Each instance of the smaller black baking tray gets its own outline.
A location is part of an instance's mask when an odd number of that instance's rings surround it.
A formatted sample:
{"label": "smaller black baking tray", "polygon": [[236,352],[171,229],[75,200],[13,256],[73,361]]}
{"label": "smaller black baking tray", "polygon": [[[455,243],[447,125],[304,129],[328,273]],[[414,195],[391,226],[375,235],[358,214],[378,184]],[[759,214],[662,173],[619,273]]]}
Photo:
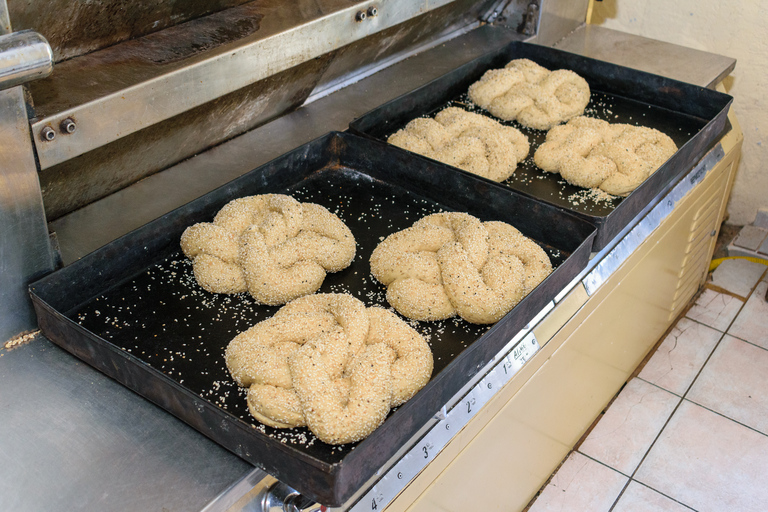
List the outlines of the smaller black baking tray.
{"label": "smaller black baking tray", "polygon": [[[352,122],[349,129],[353,133],[383,140],[415,118],[434,115],[448,106],[455,106],[490,117],[504,124],[518,128],[528,137],[531,144],[529,155],[502,185],[570,211],[588,220],[598,228],[593,251],[600,251],[657,197],[669,190],[714,144],[725,129],[732,97],[719,92],[644,72],[547,47],[516,41],[481,56],[410,92],[381,105]],[[542,172],[533,162],[533,153],[546,138],[546,131],[527,128],[516,122],[507,122],[493,117],[486,111],[472,104],[467,95],[468,88],[488,70],[504,67],[509,61],[518,58],[527,58],[549,69],[570,69],[585,78],[591,89],[591,100],[585,111],[585,115],[614,123],[634,124],[658,129],[672,138],[680,149],[643,183],[626,197],[609,198],[596,196],[586,189],[570,185],[557,174]]]}
{"label": "smaller black baking tray", "polygon": [[[331,133],[296,149],[126,235],[29,286],[42,333],[69,352],[153,402],[239,456],[325,506],[339,506],[359,489],[550,301],[586,267],[595,231],[594,226],[560,209],[396,149],[384,143],[344,133]],[[556,270],[494,326],[477,326],[455,318],[439,322],[410,322],[429,340],[436,363],[431,381],[408,402],[391,413],[382,426],[360,443],[334,447],[320,442],[305,428],[278,430],[261,425],[248,414],[244,392],[235,385],[226,369],[223,354],[229,340],[255,323],[270,317],[279,308],[257,305],[247,294],[218,295],[205,292],[196,284],[190,264],[179,250],[179,237],[185,228],[195,223],[211,221],[217,211],[234,198],[265,193],[287,193],[300,200],[318,203],[340,216],[356,237],[357,253],[350,268],[328,275],[319,292],[349,292],[369,305],[386,305],[385,289],[370,276],[369,256],[382,238],[406,227],[425,215],[440,211],[465,211],[483,219],[510,222],[548,251]]]}

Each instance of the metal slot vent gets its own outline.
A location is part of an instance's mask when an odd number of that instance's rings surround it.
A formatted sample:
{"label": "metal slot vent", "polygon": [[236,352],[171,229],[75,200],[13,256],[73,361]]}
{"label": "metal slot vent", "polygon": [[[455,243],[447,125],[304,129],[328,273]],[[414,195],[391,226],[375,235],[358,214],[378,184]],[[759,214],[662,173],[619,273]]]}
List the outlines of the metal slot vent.
{"label": "metal slot vent", "polygon": [[676,317],[680,308],[686,305],[693,296],[704,278],[708,268],[708,263],[713,235],[716,231],[717,223],[719,219],[720,201],[718,196],[712,195],[699,209],[694,216],[682,265],[678,275],[679,279],[673,302],[670,319]]}

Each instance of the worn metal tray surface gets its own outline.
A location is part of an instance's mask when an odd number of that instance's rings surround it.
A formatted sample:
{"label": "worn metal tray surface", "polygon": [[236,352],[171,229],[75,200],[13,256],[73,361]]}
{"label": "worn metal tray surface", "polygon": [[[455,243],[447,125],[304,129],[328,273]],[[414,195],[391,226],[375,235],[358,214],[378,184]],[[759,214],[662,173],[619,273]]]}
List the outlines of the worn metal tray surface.
{"label": "worn metal tray surface", "polygon": [[516,122],[496,120],[519,129],[528,137],[531,144],[529,155],[503,185],[573,212],[595,224],[598,229],[593,250],[601,250],[656,197],[665,192],[711,147],[725,128],[727,115],[732,99],[729,95],[651,74],[546,47],[520,42],[515,42],[486,54],[436,79],[413,91],[380,106],[352,122],[349,127],[352,132],[383,140],[416,117],[431,116],[449,106],[456,106],[491,117],[489,113],[471,103],[466,93],[468,87],[490,69],[500,68],[513,59],[526,57],[549,69],[571,69],[586,79],[591,89],[591,99],[584,115],[616,123],[634,124],[658,129],[673,138],[679,149],[666,163],[626,197],[596,196],[590,190],[568,184],[557,174],[542,172],[533,162],[533,153],[546,138],[546,131],[527,128]]}
{"label": "worn metal tray surface", "polygon": [[[297,149],[156,220],[31,285],[30,289],[43,333],[62,347],[165,409],[236,454],[324,505],[339,506],[391,458],[451,397],[586,266],[595,231],[594,226],[562,210],[401,151],[383,143],[345,133],[332,133]],[[432,379],[414,398],[391,413],[386,422],[368,438],[354,445],[330,446],[319,441],[306,429],[277,430],[264,426],[249,416],[244,393],[230,378],[223,357],[225,347],[236,334],[271,316],[278,308],[257,305],[247,294],[230,296],[207,293],[197,285],[188,262],[178,248],[182,230],[195,222],[210,221],[218,210],[233,198],[262,193],[287,193],[300,200],[319,203],[341,217],[357,238],[357,254],[350,268],[327,276],[320,292],[349,292],[369,305],[386,305],[384,288],[370,276],[369,256],[380,240],[388,234],[407,227],[426,214],[441,211],[466,211],[484,220],[501,220],[511,223],[543,246],[557,269],[504,318],[491,327],[472,325],[457,318],[439,322],[410,322],[429,339],[436,363]]]}

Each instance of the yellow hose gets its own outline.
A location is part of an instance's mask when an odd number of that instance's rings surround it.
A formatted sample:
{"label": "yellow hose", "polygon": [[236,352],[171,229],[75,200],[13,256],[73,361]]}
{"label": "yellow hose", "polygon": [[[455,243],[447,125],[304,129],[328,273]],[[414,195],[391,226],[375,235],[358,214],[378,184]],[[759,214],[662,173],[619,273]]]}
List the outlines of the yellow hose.
{"label": "yellow hose", "polygon": [[709,268],[709,272],[714,271],[723,261],[727,260],[738,259],[742,259],[750,261],[755,263],[759,263],[764,265],[768,265],[768,259],[746,256],[734,256],[728,257],[720,258],[712,260]]}

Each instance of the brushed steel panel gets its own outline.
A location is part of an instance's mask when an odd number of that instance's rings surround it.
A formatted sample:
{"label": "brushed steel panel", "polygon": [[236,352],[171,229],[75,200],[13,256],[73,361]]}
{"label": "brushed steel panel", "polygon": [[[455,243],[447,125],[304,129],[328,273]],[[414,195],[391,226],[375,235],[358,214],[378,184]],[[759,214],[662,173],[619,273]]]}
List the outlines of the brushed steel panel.
{"label": "brushed steel panel", "polygon": [[583,25],[553,46],[558,49],[664,76],[703,87],[712,88],[735,69],[736,59],[697,50],[593,25]]}
{"label": "brushed steel panel", "polygon": [[299,106],[310,93],[330,61],[331,55],[326,55],[280,73],[149,127],[40,172],[40,179],[46,214],[51,221],[130,185],[140,180],[251,129]]}
{"label": "brushed steel panel", "polygon": [[35,328],[37,324],[27,289],[29,282],[53,270],[54,260],[50,244],[30,137],[22,88],[19,86],[0,92],[0,177],[0,343]]}
{"label": "brushed steel panel", "polygon": [[383,69],[407,57],[427,50],[478,26],[483,13],[487,11],[494,0],[457,0],[442,7],[430,11],[407,22],[383,30],[373,35],[345,46],[337,51],[331,65],[308,100],[310,102]]}
{"label": "brushed steel panel", "polygon": [[[208,102],[219,97],[451,2],[445,1],[389,0],[385,2],[366,1],[350,5],[348,0],[305,0],[297,4],[273,0],[234,7],[221,13],[221,24],[230,19],[258,20],[258,26],[245,27],[245,36],[194,55],[185,55],[180,59],[168,58],[168,34],[156,33],[61,63],[52,77],[34,84],[32,90],[38,116],[32,126],[35,135],[46,125],[57,126],[66,118],[74,118],[79,126],[75,133],[46,142],[35,139],[41,168],[45,169]],[[180,25],[169,29],[178,37],[196,37],[193,29]],[[379,13],[362,21],[356,21],[356,13],[376,5]],[[211,28],[212,38],[216,38],[217,29]]]}
{"label": "brushed steel panel", "polygon": [[53,0],[31,1],[9,0],[8,11],[16,30],[32,29],[44,34],[51,44],[57,62],[75,57],[128,40],[146,35],[203,16],[245,3],[250,0],[165,0],[139,1],[127,3],[123,0],[106,0],[83,2],[73,2],[69,0]]}
{"label": "brushed steel panel", "polygon": [[0,406],[3,412],[0,424],[0,497],[0,509],[18,512],[52,510],[69,511],[82,510],[123,512],[200,510],[233,482],[252,470],[252,466],[128,389],[85,364],[39,335],[28,343],[9,350],[0,349]]}

